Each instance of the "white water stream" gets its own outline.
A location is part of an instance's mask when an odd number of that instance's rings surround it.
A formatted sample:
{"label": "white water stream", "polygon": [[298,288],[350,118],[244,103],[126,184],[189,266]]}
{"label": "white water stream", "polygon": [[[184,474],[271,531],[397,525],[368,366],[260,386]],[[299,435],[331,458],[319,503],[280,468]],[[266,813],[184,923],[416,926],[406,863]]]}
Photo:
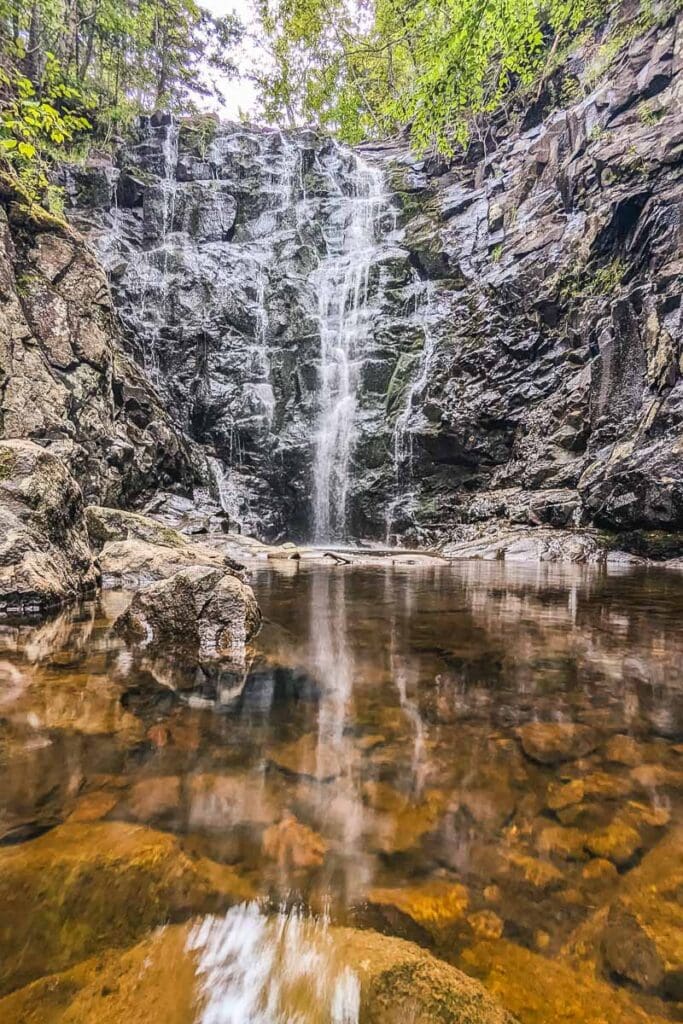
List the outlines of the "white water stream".
{"label": "white water stream", "polygon": [[311,918],[294,910],[266,917],[255,902],[235,907],[223,917],[209,916],[192,930],[188,947],[198,955],[197,971],[202,1004],[197,1024],[354,1024],[358,1024],[360,1008],[360,985],[357,976],[339,960],[325,920]]}
{"label": "white water stream", "polygon": [[[382,219],[391,207],[381,170],[355,156],[351,174],[327,173],[334,194],[324,229],[326,253],[312,276],[312,283],[318,298],[318,319],[320,339],[320,359],[319,414],[314,443],[314,484],[313,507],[314,537],[318,543],[345,538],[351,462],[353,455],[360,366],[367,347],[372,338],[373,305],[369,288],[371,267],[376,263],[382,243]],[[350,194],[342,190],[345,183]]]}

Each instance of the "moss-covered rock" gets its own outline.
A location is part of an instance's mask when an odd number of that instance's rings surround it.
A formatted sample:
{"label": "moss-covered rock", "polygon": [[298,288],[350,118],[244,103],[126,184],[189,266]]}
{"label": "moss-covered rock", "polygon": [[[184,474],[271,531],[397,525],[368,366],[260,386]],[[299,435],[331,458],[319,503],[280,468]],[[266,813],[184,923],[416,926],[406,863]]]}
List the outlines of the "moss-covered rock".
{"label": "moss-covered rock", "polygon": [[251,895],[251,887],[230,868],[187,856],[173,836],[138,826],[114,822],[104,823],[65,824],[28,843],[0,850],[0,903],[3,909],[0,921],[0,992],[7,992],[43,974],[61,970],[108,946],[130,944],[151,927],[193,913],[222,907]]}
{"label": "moss-covered rock", "polygon": [[91,543],[96,550],[100,550],[104,544],[110,541],[140,540],[156,545],[177,548],[188,547],[189,539],[177,531],[147,516],[138,513],[102,506],[90,505],[85,510],[87,527]]}
{"label": "moss-covered rock", "polygon": [[465,951],[460,958],[461,967],[482,981],[486,988],[525,1024],[621,1024],[663,1024],[663,1019],[647,1013],[625,994],[615,990],[613,986],[555,960],[551,960],[506,940],[479,942]]}
{"label": "moss-covered rock", "polygon": [[[240,987],[240,973],[220,977],[219,999],[229,990],[241,994],[245,1011],[244,1024],[251,1020],[250,1009],[268,1002],[278,1019],[297,1020],[304,1024],[326,1024],[341,1019],[333,1010],[335,992],[354,992],[361,1024],[514,1024],[514,1020],[476,981],[410,943],[368,931],[343,928],[322,929],[313,923],[299,923],[291,933],[279,918],[270,923],[248,910],[242,918],[250,926],[249,941],[254,941],[254,927],[258,929],[256,955],[261,948],[278,954],[271,960],[250,963],[250,974]],[[212,986],[203,984],[208,972],[235,957],[235,947],[212,948],[211,964],[202,956],[213,927],[219,939],[224,933],[221,920],[190,925],[165,928],[126,952],[105,954],[59,974],[38,981],[0,1001],[0,1016],[4,1024],[126,1024],[144,1020],[145,1024],[193,1024],[200,1010],[212,1007]]]}

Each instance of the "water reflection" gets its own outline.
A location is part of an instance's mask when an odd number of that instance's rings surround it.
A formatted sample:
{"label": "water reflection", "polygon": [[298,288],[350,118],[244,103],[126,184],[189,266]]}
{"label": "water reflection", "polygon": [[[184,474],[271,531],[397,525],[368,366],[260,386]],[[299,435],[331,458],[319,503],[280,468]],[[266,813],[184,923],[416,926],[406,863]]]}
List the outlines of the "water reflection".
{"label": "water reflection", "polygon": [[[507,941],[535,955],[578,964],[604,941],[592,917],[621,897],[622,887],[670,838],[681,811],[681,693],[683,577],[654,571],[613,575],[572,567],[468,563],[450,567],[286,566],[287,571],[260,569],[253,582],[267,622],[242,674],[210,678],[183,664],[140,656],[111,635],[110,622],[127,598],[110,594],[104,607],[89,606],[40,627],[4,627],[0,635],[0,843],[15,849],[67,822],[127,821],[173,834],[188,855],[230,868],[270,905],[306,906],[339,922],[370,925],[411,938],[473,968],[480,942]],[[635,998],[652,1002],[658,1014],[671,1014],[671,982],[638,982],[625,972]],[[589,968],[610,986],[614,973],[597,955]],[[643,927],[656,934],[657,922],[640,909]]]}

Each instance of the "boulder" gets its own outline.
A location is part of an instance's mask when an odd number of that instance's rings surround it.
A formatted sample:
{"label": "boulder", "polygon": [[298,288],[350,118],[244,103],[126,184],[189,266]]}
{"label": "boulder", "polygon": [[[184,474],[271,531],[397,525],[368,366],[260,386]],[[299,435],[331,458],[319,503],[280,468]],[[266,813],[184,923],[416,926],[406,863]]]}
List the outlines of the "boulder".
{"label": "boulder", "polygon": [[642,1009],[634,1000],[605,981],[598,980],[559,961],[540,955],[504,939],[493,941],[482,941],[465,950],[459,960],[460,965],[469,973],[480,979],[490,993],[527,1024],[556,1024],[585,1024],[589,1021],[604,1024],[664,1024],[664,1020]]}
{"label": "boulder", "polygon": [[58,457],[31,441],[23,440],[0,440],[0,614],[43,614],[95,590],[99,580],[99,573],[90,551],[84,517],[83,498],[79,487]]}
{"label": "boulder", "polygon": [[177,917],[227,906],[250,895],[250,886],[231,869],[203,859],[190,859],[173,836],[138,826],[115,822],[65,824],[28,843],[0,849],[0,901],[4,910],[0,922],[0,992],[4,993],[43,974],[61,970],[105,947],[130,944],[150,928]]}
{"label": "boulder", "polygon": [[188,546],[188,539],[179,532],[146,515],[120,509],[94,505],[90,505],[85,509],[86,521],[91,544],[96,550],[100,550],[109,541],[139,540],[154,545],[176,548],[184,548]]}
{"label": "boulder", "polygon": [[594,730],[587,726],[564,722],[531,722],[518,728],[516,732],[525,754],[531,759],[545,765],[551,765],[580,758],[589,753],[597,747],[599,740]]}
{"label": "boulder", "polygon": [[674,830],[645,856],[640,864],[626,875],[610,909],[598,940],[608,972],[644,991],[677,1001],[683,1001],[683,908],[680,897],[683,886],[683,828]]}
{"label": "boulder", "polygon": [[366,902],[368,909],[380,919],[383,926],[392,932],[422,942],[434,941],[441,943],[447,941],[462,924],[469,904],[469,895],[466,887],[459,883],[445,879],[435,879],[420,883],[394,888],[374,888],[367,893]]}
{"label": "boulder", "polygon": [[317,1024],[322,1020],[358,1021],[362,1024],[433,1024],[437,1021],[465,1024],[514,1024],[514,1019],[475,981],[411,943],[369,931],[324,926],[319,922],[281,914],[267,920],[254,905],[236,908],[223,918],[209,918],[162,929],[125,952],[113,951],[36,982],[0,1001],[0,1016],[3,1021],[49,1020],[51,1024],[116,1024],[144,1020],[146,1024],[193,1024],[201,1006],[206,1020],[223,1020],[226,1006],[239,1007],[239,1023],[260,1019],[266,1005],[275,1019]]}
{"label": "boulder", "polygon": [[169,647],[195,654],[199,660],[225,659],[238,661],[244,657],[247,644],[257,632],[260,625],[260,614],[252,589],[236,576],[217,568],[191,566],[136,593],[129,607],[114,623],[115,631],[133,641],[142,642],[150,648]]}

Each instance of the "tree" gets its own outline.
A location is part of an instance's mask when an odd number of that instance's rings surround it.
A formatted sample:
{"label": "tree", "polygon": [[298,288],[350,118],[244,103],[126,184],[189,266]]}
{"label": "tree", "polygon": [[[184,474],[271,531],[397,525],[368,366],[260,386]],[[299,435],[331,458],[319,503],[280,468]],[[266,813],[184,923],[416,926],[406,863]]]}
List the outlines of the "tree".
{"label": "tree", "polygon": [[8,175],[15,178],[30,202],[50,202],[56,195],[49,187],[50,162],[85,141],[107,142],[113,134],[123,129],[138,112],[159,107],[188,114],[195,108],[195,99],[213,91],[206,74],[216,69],[223,75],[236,72],[230,55],[241,36],[241,27],[234,17],[215,18],[193,0],[0,0],[0,159]]}
{"label": "tree", "polygon": [[264,112],[274,120],[315,121],[337,132],[344,139],[352,143],[410,125],[412,142],[419,151],[434,147],[447,154],[466,141],[475,116],[494,109],[513,88],[527,86],[536,79],[557,44],[606,14],[611,0],[373,0],[355,0],[355,6],[344,0],[257,0],[262,30],[270,51],[272,69],[257,76]]}

